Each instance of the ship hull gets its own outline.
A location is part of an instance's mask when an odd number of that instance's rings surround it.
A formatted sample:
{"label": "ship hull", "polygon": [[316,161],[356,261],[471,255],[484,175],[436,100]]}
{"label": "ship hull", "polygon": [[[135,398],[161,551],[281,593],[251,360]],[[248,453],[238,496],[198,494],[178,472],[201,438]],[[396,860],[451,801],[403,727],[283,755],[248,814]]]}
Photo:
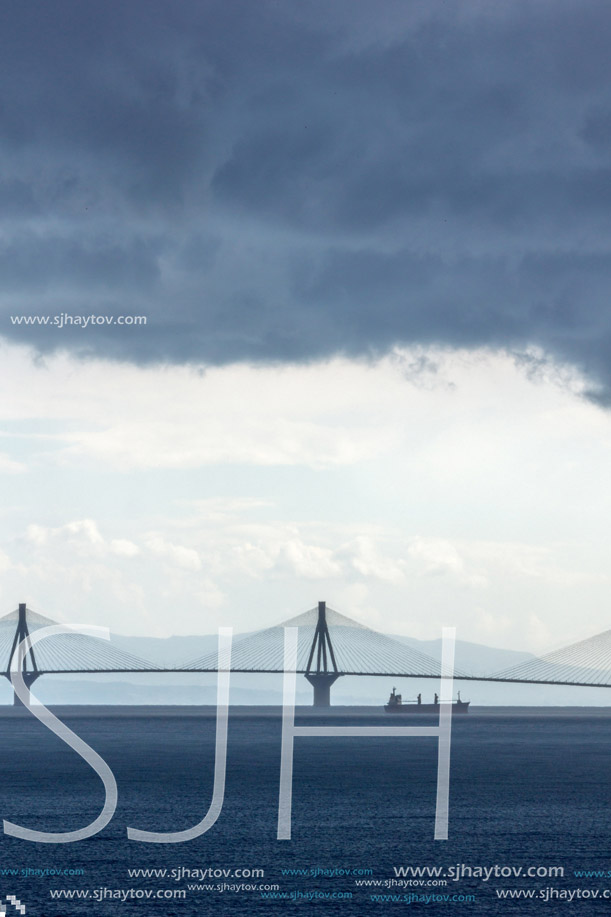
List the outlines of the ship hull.
{"label": "ship hull", "polygon": [[[421,714],[438,714],[440,711],[440,704],[422,704],[411,703],[407,704],[387,704],[384,708],[387,713],[404,715]],[[452,714],[467,714],[470,702],[454,702],[452,705]]]}

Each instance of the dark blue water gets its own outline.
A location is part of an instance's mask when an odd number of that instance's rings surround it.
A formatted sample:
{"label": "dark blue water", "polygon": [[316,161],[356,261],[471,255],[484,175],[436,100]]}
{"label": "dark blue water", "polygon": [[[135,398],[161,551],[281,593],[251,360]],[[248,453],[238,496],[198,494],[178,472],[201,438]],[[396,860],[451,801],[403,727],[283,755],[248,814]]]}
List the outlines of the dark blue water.
{"label": "dark blue water", "polygon": [[[211,797],[214,754],[214,718],[189,715],[103,715],[65,716],[66,722],[105,758],[118,780],[119,804],[112,822],[96,837],[74,844],[36,844],[1,836],[0,899],[13,893],[27,905],[27,915],[199,915],[303,913],[317,907],[320,915],[402,914],[407,908],[429,914],[602,914],[611,912],[611,901],[600,897],[500,900],[495,892],[506,889],[573,891],[611,888],[611,716],[468,716],[454,721],[451,767],[450,828],[448,842],[433,841],[437,746],[434,738],[297,738],[295,744],[292,841],[276,841],[281,726],[277,717],[257,716],[231,718],[225,801],[221,817],[207,834],[181,845],[154,845],[127,841],[126,826],[157,831],[186,829],[203,817]],[[2,744],[0,798],[2,818],[37,830],[64,831],[85,825],[96,816],[104,798],[100,780],[80,758],[27,713],[0,717]],[[393,888],[355,885],[356,879],[393,880],[396,866],[450,867],[458,863],[470,867],[564,867],[565,877],[469,877],[445,886]],[[475,895],[475,901],[372,901],[372,894]],[[263,869],[265,876],[188,878],[183,870],[207,869]],[[282,869],[371,870],[369,876],[286,876]],[[85,872],[71,877],[10,875],[7,870],[77,869]],[[133,888],[134,893],[187,890],[185,899],[116,898]],[[90,890],[90,899],[56,900],[49,890]],[[167,868],[167,877],[129,877],[128,868]],[[610,879],[575,877],[574,870],[610,870]],[[294,899],[261,897],[271,884]],[[350,892],[353,898],[306,897]],[[188,885],[211,884],[214,890],[188,889]],[[221,884],[258,888],[218,890]],[[182,869],[180,880],[171,877],[171,869]]]}

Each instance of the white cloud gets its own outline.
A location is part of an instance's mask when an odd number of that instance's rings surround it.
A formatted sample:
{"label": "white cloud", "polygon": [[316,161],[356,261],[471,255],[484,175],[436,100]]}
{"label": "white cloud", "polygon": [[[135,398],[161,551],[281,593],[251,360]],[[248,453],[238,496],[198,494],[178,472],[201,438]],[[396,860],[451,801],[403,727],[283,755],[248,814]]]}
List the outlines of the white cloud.
{"label": "white cloud", "polygon": [[[186,368],[135,368],[56,357],[32,367],[15,348],[4,348],[5,369],[23,381],[1,407],[9,446],[28,456],[30,478],[16,477],[12,504],[0,512],[5,591],[16,599],[34,593],[41,611],[81,604],[91,621],[140,632],[211,632],[221,622],[243,630],[273,622],[312,605],[319,598],[382,629],[424,638],[437,636],[442,625],[455,623],[463,637],[522,648],[544,643],[547,632],[576,639],[607,627],[609,491],[603,486],[611,459],[611,417],[579,397],[579,383],[540,365],[530,379],[510,355],[401,352],[368,365],[339,359],[306,367],[227,367],[200,374]],[[44,492],[65,494],[66,510],[62,518],[62,499],[39,500]]]}
{"label": "white cloud", "polygon": [[0,474],[18,474],[27,471],[27,465],[24,463],[16,461],[5,453],[0,453]]}
{"label": "white cloud", "polygon": [[126,539],[112,539],[110,542],[110,549],[113,554],[124,557],[134,557],[140,554],[140,548],[130,540]]}
{"label": "white cloud", "polygon": [[77,550],[86,551],[92,549],[103,551],[106,547],[105,541],[101,534],[95,521],[91,519],[82,519],[68,522],[58,527],[47,527],[36,524],[30,524],[26,531],[26,538],[33,544],[39,547],[46,545],[50,541],[62,542],[74,546]]}
{"label": "white cloud", "polygon": [[[273,519],[274,507],[257,500],[237,499],[208,513],[209,506],[195,500],[188,514],[170,518],[155,531],[134,531],[132,539],[105,532],[91,517],[54,526],[29,525],[26,539],[16,539],[0,560],[4,589],[17,599],[34,596],[36,608],[54,617],[54,605],[70,618],[105,624],[121,632],[168,633],[212,632],[219,623],[245,630],[274,623],[326,598],[331,606],[378,629],[423,638],[438,637],[442,625],[455,624],[461,638],[520,649],[548,649],[552,634],[564,643],[603,629],[596,618],[605,615],[608,584],[589,550],[576,551],[573,543],[536,544],[409,536],[400,530],[372,524],[350,525],[324,521],[302,523]],[[558,631],[557,616],[569,617],[576,601],[581,609],[584,595],[599,597],[587,614],[572,615],[571,626]],[[130,559],[139,557],[138,580],[134,582]]]}
{"label": "white cloud", "polygon": [[[197,583],[194,593],[195,598],[204,609],[219,609],[224,605],[226,596],[216,583],[210,579],[205,578]],[[197,629],[197,632],[207,632],[211,629],[209,623],[204,620]]]}
{"label": "white cloud", "polygon": [[410,542],[408,549],[409,555],[423,561],[425,574],[451,573],[461,575],[464,569],[464,563],[455,545],[445,540],[417,537]]}
{"label": "white cloud", "polygon": [[26,534],[26,538],[34,545],[41,546],[47,543],[50,530],[46,527],[35,524],[31,524],[27,527]]}
{"label": "white cloud", "polygon": [[77,542],[84,541],[93,545],[103,545],[104,541],[96,523],[90,519],[85,519],[68,523],[60,528],[53,530],[53,535],[64,536],[69,540]]}
{"label": "white cloud", "polygon": [[332,551],[323,547],[306,543],[296,538],[283,543],[274,569],[279,570],[286,568],[297,577],[307,579],[325,579],[340,576],[342,572],[341,565],[334,559]]}
{"label": "white cloud", "polygon": [[6,553],[0,550],[0,575],[5,573],[13,567],[12,561]]}
{"label": "white cloud", "polygon": [[159,534],[152,533],[145,537],[145,543],[148,549],[155,555],[161,557],[168,562],[180,568],[191,571],[197,571],[201,569],[201,560],[196,550],[180,545],[173,544],[165,539]]}
{"label": "white cloud", "polygon": [[[40,461],[74,465],[92,461],[117,469],[195,468],[204,464],[231,462],[265,466],[304,465],[322,469],[346,465],[372,458],[390,448],[397,437],[391,426],[378,423],[380,391],[370,390],[371,372],[366,366],[339,359],[322,365],[287,368],[235,366],[209,369],[203,374],[189,367],[142,368],[91,361],[82,364],[64,355],[31,364],[27,353],[19,348],[4,346],[3,356],[24,381],[0,415],[6,421],[28,418],[35,424],[41,417],[65,427],[57,433],[20,433],[20,441],[27,440]],[[384,375],[394,379],[394,388],[401,386],[401,374],[388,363]],[[354,396],[358,394],[359,411],[353,411]]]}
{"label": "white cloud", "polygon": [[464,555],[466,549],[446,539],[415,537],[408,543],[407,552],[411,559],[415,559],[418,565],[417,569],[420,575],[431,576],[443,575],[452,576],[458,583],[476,588],[482,588],[486,586],[488,581],[482,570],[482,565],[477,563],[477,557],[470,558],[473,562],[467,564]]}
{"label": "white cloud", "polygon": [[403,582],[405,575],[404,569],[405,563],[401,557],[394,557],[382,556],[372,536],[357,535],[354,539],[342,548],[342,553],[347,559],[351,566],[362,576],[381,580],[398,586]]}

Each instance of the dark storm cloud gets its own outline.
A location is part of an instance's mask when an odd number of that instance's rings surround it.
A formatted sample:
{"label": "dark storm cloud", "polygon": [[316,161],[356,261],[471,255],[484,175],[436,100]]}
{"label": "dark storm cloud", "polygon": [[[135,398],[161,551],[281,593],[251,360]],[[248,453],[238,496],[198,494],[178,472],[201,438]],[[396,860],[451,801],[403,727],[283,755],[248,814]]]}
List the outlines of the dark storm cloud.
{"label": "dark storm cloud", "polygon": [[[0,10],[0,265],[5,335],[47,350],[59,347],[139,362],[158,361],[308,360],[336,353],[375,355],[399,343],[525,348],[532,344],[589,372],[602,401],[611,385],[611,254],[611,10],[606,2],[474,3],[312,2],[80,2],[4,4]],[[147,328],[68,330],[11,325],[9,315],[59,312],[148,314]]]}

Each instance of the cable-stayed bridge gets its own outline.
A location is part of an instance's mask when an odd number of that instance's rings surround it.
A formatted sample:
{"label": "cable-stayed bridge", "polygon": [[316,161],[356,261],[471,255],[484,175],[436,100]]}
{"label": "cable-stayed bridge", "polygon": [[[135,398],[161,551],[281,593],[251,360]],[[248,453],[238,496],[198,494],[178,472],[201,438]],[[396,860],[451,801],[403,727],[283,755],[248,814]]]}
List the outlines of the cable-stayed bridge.
{"label": "cable-stayed bridge", "polygon": [[[238,673],[282,673],[284,669],[284,634],[287,627],[298,628],[297,671],[313,685],[315,706],[329,706],[331,685],[342,676],[378,676],[402,678],[441,678],[440,661],[393,638],[382,634],[326,606],[326,602],[319,602],[317,607],[278,625],[236,638],[232,650],[231,671]],[[218,669],[217,653],[210,653],[178,666],[160,666],[121,650],[101,638],[77,633],[57,633],[37,642],[35,635],[41,628],[57,626],[57,622],[20,604],[18,609],[0,618],[0,672],[10,680],[12,671],[19,670],[28,688],[41,675],[103,673],[216,673]],[[611,630],[499,672],[477,673],[454,670],[454,680],[524,684],[611,687]]]}
{"label": "cable-stayed bridge", "polygon": [[[151,663],[109,645],[106,640],[76,633],[55,634],[52,638],[41,641],[25,655],[22,664],[22,672],[38,677],[43,674],[99,672],[149,671]],[[56,621],[31,610],[23,603],[18,609],[0,618],[0,663],[4,675],[9,676],[12,662],[21,641],[43,628],[58,625]]]}

